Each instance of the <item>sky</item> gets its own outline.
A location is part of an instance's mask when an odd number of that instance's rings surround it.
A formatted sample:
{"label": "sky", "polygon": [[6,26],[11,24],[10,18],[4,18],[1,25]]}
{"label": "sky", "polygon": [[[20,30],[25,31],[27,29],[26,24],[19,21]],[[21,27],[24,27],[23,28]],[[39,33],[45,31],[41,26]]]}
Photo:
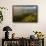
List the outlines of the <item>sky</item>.
{"label": "sky", "polygon": [[21,15],[22,13],[33,12],[35,9],[35,12],[37,7],[35,6],[30,7],[32,6],[29,7],[28,6],[26,7],[21,7],[23,6],[20,7],[16,6],[18,7],[14,7],[14,15]]}

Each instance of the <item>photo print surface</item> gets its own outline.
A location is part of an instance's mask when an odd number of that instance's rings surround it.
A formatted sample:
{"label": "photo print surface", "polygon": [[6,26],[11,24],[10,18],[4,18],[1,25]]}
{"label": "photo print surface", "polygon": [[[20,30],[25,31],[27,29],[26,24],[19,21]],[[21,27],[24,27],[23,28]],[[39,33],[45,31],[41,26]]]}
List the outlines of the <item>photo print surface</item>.
{"label": "photo print surface", "polygon": [[38,6],[36,5],[13,5],[12,9],[13,21],[14,22],[38,22]]}

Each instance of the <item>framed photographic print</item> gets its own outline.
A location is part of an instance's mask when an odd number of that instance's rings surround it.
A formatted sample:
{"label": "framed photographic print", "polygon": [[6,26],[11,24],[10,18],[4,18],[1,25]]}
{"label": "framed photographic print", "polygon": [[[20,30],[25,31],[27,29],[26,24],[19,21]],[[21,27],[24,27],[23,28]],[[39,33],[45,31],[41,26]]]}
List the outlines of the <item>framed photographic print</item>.
{"label": "framed photographic print", "polygon": [[38,6],[36,5],[13,5],[12,9],[12,13],[13,17],[12,15],[13,19],[13,22],[38,22]]}

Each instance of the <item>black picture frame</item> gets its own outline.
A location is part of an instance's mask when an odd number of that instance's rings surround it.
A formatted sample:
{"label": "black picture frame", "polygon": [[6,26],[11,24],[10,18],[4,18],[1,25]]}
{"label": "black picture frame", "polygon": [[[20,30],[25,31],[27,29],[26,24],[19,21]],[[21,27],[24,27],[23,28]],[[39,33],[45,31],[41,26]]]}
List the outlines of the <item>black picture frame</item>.
{"label": "black picture frame", "polygon": [[12,21],[15,22],[22,22],[27,23],[25,22],[30,23],[37,23],[38,21],[38,5],[13,5],[12,8]]}

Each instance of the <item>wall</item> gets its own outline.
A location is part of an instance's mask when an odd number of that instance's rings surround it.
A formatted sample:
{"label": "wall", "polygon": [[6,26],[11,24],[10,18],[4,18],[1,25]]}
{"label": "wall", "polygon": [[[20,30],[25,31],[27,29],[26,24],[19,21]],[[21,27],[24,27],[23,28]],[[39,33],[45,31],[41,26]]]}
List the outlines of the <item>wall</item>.
{"label": "wall", "polygon": [[[14,31],[16,35],[16,37],[23,37],[21,36],[25,37],[29,37],[32,33],[33,35],[33,30],[36,31],[40,31],[44,33],[45,37],[46,37],[46,1],[44,0],[0,0],[0,6],[3,6],[8,8],[8,12],[7,10],[3,10],[3,18],[4,16],[2,24],[1,22],[0,24],[0,46],[3,46],[1,44],[2,40],[1,39],[4,38],[4,34],[3,29],[4,26],[8,26],[8,25],[12,28],[12,32],[10,32],[10,36]],[[38,7],[38,23],[13,23],[12,20],[12,5],[23,5],[21,4],[26,5],[36,5],[37,3]],[[45,39],[45,46],[46,44],[46,38]]]}

